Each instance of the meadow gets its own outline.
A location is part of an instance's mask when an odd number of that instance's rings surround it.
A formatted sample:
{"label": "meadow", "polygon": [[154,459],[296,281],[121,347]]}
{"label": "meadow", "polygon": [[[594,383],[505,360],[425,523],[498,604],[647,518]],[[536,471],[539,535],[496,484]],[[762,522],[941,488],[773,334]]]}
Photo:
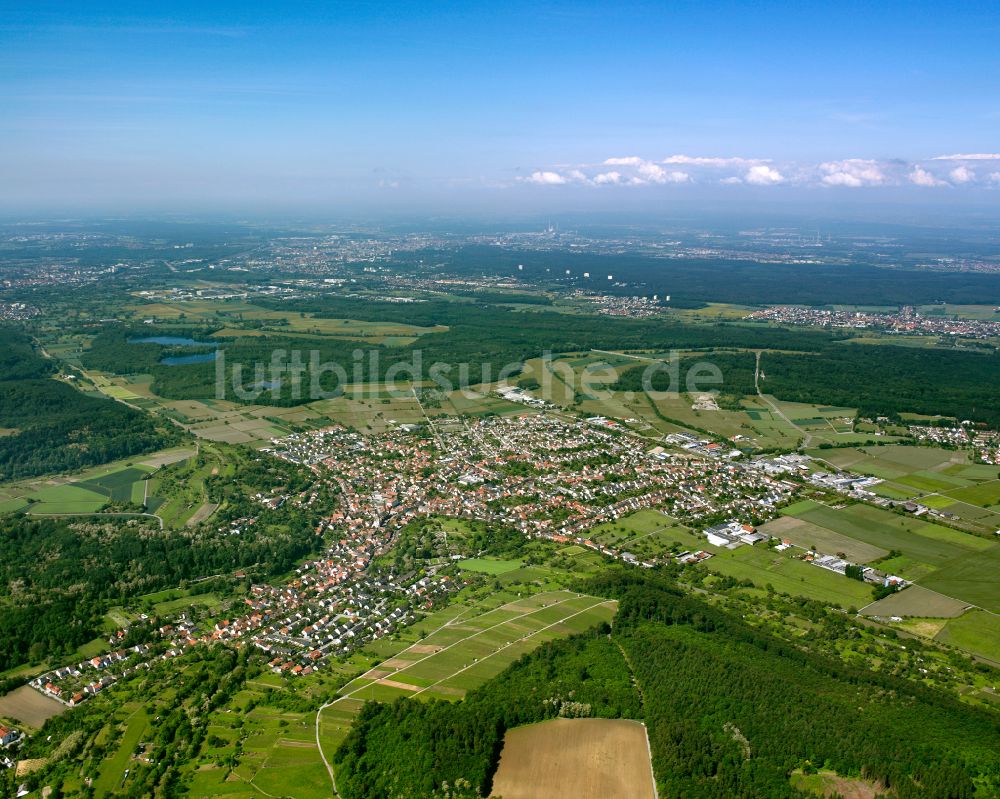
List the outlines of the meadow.
{"label": "meadow", "polygon": [[141,506],[146,500],[147,477],[163,465],[175,462],[193,454],[193,450],[181,447],[84,470],[76,474],[24,480],[4,484],[0,491],[0,514],[22,510],[32,514],[43,515],[84,514],[97,512],[108,502],[129,503]]}
{"label": "meadow", "polygon": [[320,714],[320,739],[328,757],[346,734],[352,720],[366,700],[390,701],[398,697],[455,700],[499,673],[519,657],[545,641],[583,631],[602,621],[611,621],[616,603],[567,591],[548,591],[528,596],[495,594],[488,599],[465,604],[455,604],[426,618],[404,633],[402,646],[383,641],[374,651],[386,655],[374,667],[340,689],[338,698]]}
{"label": "meadow", "polygon": [[1000,527],[1000,509],[994,507],[1000,500],[1000,470],[994,466],[973,463],[968,452],[921,446],[887,445],[852,448],[808,450],[807,454],[836,468],[881,478],[884,482],[874,487],[875,493],[896,500],[913,500],[948,515],[951,523],[970,532],[991,534]]}
{"label": "meadow", "polygon": [[991,660],[995,665],[1000,666],[1000,616],[983,610],[972,610],[948,622],[936,636],[936,640],[982,656]]}

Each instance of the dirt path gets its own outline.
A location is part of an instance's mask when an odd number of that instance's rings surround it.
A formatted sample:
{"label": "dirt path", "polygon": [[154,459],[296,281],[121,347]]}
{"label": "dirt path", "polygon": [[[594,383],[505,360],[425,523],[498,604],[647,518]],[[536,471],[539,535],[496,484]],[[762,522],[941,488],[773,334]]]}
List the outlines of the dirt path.
{"label": "dirt path", "polygon": [[798,449],[804,449],[809,446],[813,438],[812,434],[804,430],[789,419],[776,403],[767,395],[763,394],[760,388],[759,383],[761,371],[760,366],[762,352],[758,350],[756,354],[755,377],[755,387],[758,397],[769,406],[774,413],[791,427],[795,430],[802,434],[803,438],[799,445]]}

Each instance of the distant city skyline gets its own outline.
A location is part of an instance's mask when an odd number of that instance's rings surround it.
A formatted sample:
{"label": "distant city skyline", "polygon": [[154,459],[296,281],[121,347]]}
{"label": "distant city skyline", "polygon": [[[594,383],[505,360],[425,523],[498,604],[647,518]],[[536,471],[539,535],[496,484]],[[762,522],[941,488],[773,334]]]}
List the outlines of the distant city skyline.
{"label": "distant city skyline", "polygon": [[0,212],[269,210],[276,209],[515,212],[525,210],[711,207],[757,208],[766,204],[996,207],[1000,198],[1000,6],[989,2],[703,3],[508,2],[173,3],[155,7],[100,1],[92,3],[41,2],[5,8],[0,35]]}

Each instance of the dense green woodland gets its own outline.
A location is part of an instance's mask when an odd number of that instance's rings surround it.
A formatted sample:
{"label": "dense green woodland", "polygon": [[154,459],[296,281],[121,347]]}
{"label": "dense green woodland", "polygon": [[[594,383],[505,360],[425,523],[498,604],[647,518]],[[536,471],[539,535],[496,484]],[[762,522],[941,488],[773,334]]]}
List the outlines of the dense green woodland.
{"label": "dense green woodland", "polygon": [[[498,760],[498,743],[507,728],[559,715],[579,715],[584,704],[594,716],[643,718],[649,731],[654,770],[661,795],[691,799],[780,799],[806,796],[793,788],[789,778],[794,769],[826,768],[880,785],[898,799],[966,799],[997,796],[1000,791],[1000,715],[959,703],[949,695],[911,681],[857,669],[748,626],[742,619],[681,591],[667,576],[613,569],[580,588],[619,600],[619,612],[610,638],[606,629],[543,646],[455,705],[407,700],[367,705],[336,755],[339,788],[347,799],[442,796],[445,783],[468,780],[467,797],[487,794]],[[548,700],[570,696],[580,705],[568,706]],[[633,677],[642,701],[631,688]]]}
{"label": "dense green woodland", "polygon": [[[273,304],[284,312],[313,313],[321,317],[404,323],[422,326],[446,325],[449,330],[424,334],[411,346],[363,348],[378,352],[378,365],[374,368],[367,353],[360,360],[354,355],[363,345],[356,341],[317,337],[287,336],[277,331],[227,341],[224,348],[226,365],[243,364],[243,388],[248,389],[269,374],[255,375],[254,364],[269,366],[274,350],[298,351],[307,365],[313,350],[321,363],[337,363],[350,380],[371,381],[381,379],[393,364],[413,363],[416,356],[426,374],[435,363],[456,365],[441,377],[457,386],[460,379],[459,364],[468,364],[471,385],[495,378],[503,367],[513,366],[515,373],[524,360],[547,352],[574,352],[592,349],[708,349],[734,346],[812,351],[831,340],[830,335],[811,331],[723,325],[699,326],[541,312],[520,312],[496,306],[438,301],[401,305],[354,299],[324,298]],[[153,391],[172,398],[202,398],[216,396],[214,363],[165,366],[158,361],[174,353],[172,348],[154,344],[128,344],[136,335],[177,334],[177,329],[161,330],[110,324],[96,335],[82,360],[87,367],[124,374],[147,372],[154,376]],[[260,403],[288,405],[309,401],[311,376],[307,369],[300,395],[295,397],[288,379],[279,394],[266,391],[260,394]],[[212,332],[212,328],[184,331],[197,339]],[[338,385],[325,378],[319,385],[330,392]],[[239,399],[227,379],[226,392],[229,399]]]}
{"label": "dense green woodland", "polygon": [[[547,284],[556,283],[575,288],[588,288],[627,295],[658,293],[679,301],[694,300],[742,304],[869,305],[891,305],[945,302],[959,304],[1000,303],[1000,275],[969,272],[939,272],[910,268],[888,268],[857,262],[857,253],[846,251],[851,264],[779,264],[745,260],[660,258],[642,255],[533,251],[506,251],[486,246],[472,246],[453,250],[429,250],[395,253],[394,260],[404,268],[420,269],[421,262],[443,264],[438,270],[465,276],[500,275]],[[613,273],[615,281],[639,285],[619,287],[604,284],[603,277],[589,284],[579,279],[585,270],[598,277]],[[556,276],[571,268],[577,279],[556,280]]]}
{"label": "dense green woodland", "polygon": [[0,422],[0,428],[16,429],[15,433],[0,437],[0,480],[14,479],[48,473],[73,470],[156,450],[177,443],[181,438],[175,427],[115,401],[84,394],[67,384],[48,378],[53,370],[51,362],[40,356],[24,334],[8,326],[0,326]]}
{"label": "dense green woodland", "polygon": [[427,702],[400,700],[392,704],[367,703],[334,758],[339,793],[346,798],[375,797],[421,798],[444,794],[441,786],[466,781],[469,787],[450,796],[488,796],[506,729],[559,716],[635,717],[641,713],[641,705],[620,650],[608,637],[609,629],[600,629],[562,642],[547,643],[480,688],[469,693],[463,702],[455,704],[438,700]]}
{"label": "dense green woodland", "polygon": [[[276,459],[241,460],[240,482],[209,477],[206,486],[210,500],[224,504],[212,521],[193,528],[160,530],[155,521],[140,520],[106,522],[94,519],[34,519],[21,515],[0,517],[0,662],[11,666],[32,659],[64,655],[99,634],[106,609],[127,599],[211,575],[229,575],[235,570],[250,569],[260,578],[286,573],[321,544],[314,532],[321,508],[302,509],[288,502],[278,510],[270,510],[251,499],[253,493],[281,484],[290,490],[307,486],[300,474],[304,470]],[[251,512],[258,521],[236,537],[219,528],[227,519],[241,517]],[[161,479],[170,479],[168,470]]]}
{"label": "dense green woodland", "polygon": [[[763,350],[764,391],[786,400],[843,405],[881,414],[908,412],[949,415],[1000,425],[1000,408],[992,397],[1000,383],[1000,355],[947,349],[851,343],[847,333],[728,324],[708,325],[517,311],[497,306],[439,301],[402,305],[357,299],[330,297],[272,304],[275,308],[325,317],[408,323],[423,326],[446,325],[449,330],[425,334],[412,346],[365,348],[365,358],[354,357],[361,345],[356,341],[284,336],[280,331],[236,339],[225,346],[226,365],[244,364],[243,387],[249,390],[260,377],[253,374],[253,364],[269,364],[273,350],[301,351],[306,362],[314,349],[322,363],[337,363],[350,379],[378,380],[395,364],[419,364],[427,375],[433,363],[468,364],[471,384],[496,378],[501,368],[543,354],[602,350]],[[90,367],[121,373],[151,372],[156,393],[173,398],[201,398],[215,396],[215,367],[212,363],[171,366],[158,364],[172,349],[154,344],[127,344],[139,330],[115,324],[97,334],[83,360]],[[754,393],[753,353],[715,352],[703,359],[693,355],[681,359],[681,383],[688,367],[702,359],[715,363],[725,375],[721,393],[735,397]],[[280,392],[260,391],[255,400],[266,404],[291,405],[309,401],[312,375],[307,369],[297,397],[287,379]],[[624,370],[615,388],[639,391],[643,366]],[[668,375],[661,371],[653,378],[656,391],[668,388]],[[317,376],[322,391],[337,388],[334,377]],[[457,385],[460,373],[457,366],[439,376]],[[211,327],[186,331],[195,337],[213,332]],[[378,367],[373,368],[368,351],[378,352]],[[226,396],[237,399],[229,382]]]}

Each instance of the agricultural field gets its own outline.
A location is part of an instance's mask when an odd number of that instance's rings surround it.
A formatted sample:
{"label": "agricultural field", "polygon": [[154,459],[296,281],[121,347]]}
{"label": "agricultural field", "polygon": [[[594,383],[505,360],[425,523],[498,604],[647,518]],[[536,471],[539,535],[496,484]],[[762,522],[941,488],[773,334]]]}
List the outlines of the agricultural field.
{"label": "agricultural field", "polygon": [[69,709],[60,702],[45,696],[28,686],[23,686],[11,692],[0,697],[0,719],[10,719],[33,728],[40,728],[46,720],[65,712]]}
{"label": "agricultural field", "polygon": [[915,584],[903,590],[871,604],[862,610],[863,615],[886,617],[954,618],[961,616],[968,608],[968,604]]}
{"label": "agricultural field", "polygon": [[866,563],[888,555],[888,550],[858,540],[794,516],[782,516],[765,524],[760,528],[761,532],[789,542],[798,547],[815,550],[822,553],[843,554],[850,561],[856,563]]}
{"label": "agricultural field", "polygon": [[[976,606],[1000,613],[1000,591],[996,580],[1000,570],[1000,545],[984,537],[969,534],[913,517],[861,504],[855,504],[836,509],[806,500],[785,508],[783,517],[764,526],[766,532],[782,535],[800,545],[839,546],[836,551],[853,552],[855,562],[873,562],[857,555],[892,551],[892,557],[878,556],[877,568],[917,582],[915,586],[866,608],[866,615],[916,617],[955,617],[966,607]],[[796,537],[822,540],[801,543]],[[791,519],[806,523],[809,527],[802,527]]]}
{"label": "agricultural field", "polygon": [[[914,562],[936,569],[957,558],[990,549],[993,545],[989,540],[954,530],[913,517],[905,516],[867,505],[855,504],[836,509],[815,503],[808,505],[800,504],[786,509],[782,512],[818,526],[882,549],[898,551]],[[902,577],[911,578],[908,574],[902,573]]]}
{"label": "agricultural field", "polygon": [[991,533],[1000,528],[1000,512],[993,506],[1000,502],[1000,470],[994,466],[973,463],[967,452],[931,447],[890,445],[884,446],[807,451],[809,455],[834,467],[881,478],[886,481],[874,488],[874,492],[891,499],[912,499],[933,509],[954,516],[953,523],[971,532]]}
{"label": "agricultural field", "polygon": [[1000,666],[1000,616],[983,610],[972,610],[948,622],[936,637],[937,641],[949,644],[989,659]]}
{"label": "agricultural field", "polygon": [[757,588],[766,589],[769,585],[779,592],[806,597],[844,608],[854,607],[859,608],[869,603],[871,598],[871,588],[867,584],[810,564],[798,559],[788,552],[780,553],[761,545],[753,546],[742,546],[734,550],[714,548],[706,543],[701,548],[716,554],[704,564],[708,570],[740,580],[749,579]]}
{"label": "agricultural field", "polygon": [[939,592],[996,613],[1000,613],[1000,590],[998,586],[1000,571],[1000,544],[989,545],[989,548],[962,556],[951,561],[920,581],[922,585]]}
{"label": "agricultural field", "polygon": [[386,656],[377,665],[343,687],[335,701],[321,712],[320,735],[325,752],[331,753],[346,734],[352,720],[366,700],[390,701],[398,697],[455,700],[498,674],[512,662],[545,641],[583,631],[613,618],[616,603],[567,591],[548,591],[534,595],[499,594],[465,605],[455,604],[428,617],[404,633],[404,640],[411,639],[409,645],[383,641],[373,650]]}
{"label": "agricultural field", "polygon": [[194,451],[183,448],[176,448],[151,455],[91,468],[70,476],[38,478],[8,483],[0,487],[0,514],[22,510],[34,515],[84,514],[97,512],[108,502],[144,504],[147,487],[146,477],[162,466],[190,456]]}
{"label": "agricultural field", "polygon": [[619,719],[585,719],[555,719],[511,730],[506,733],[491,795],[505,799],[605,799],[609,797],[629,797],[633,799],[655,799],[656,790],[651,767],[646,729],[641,722]]}
{"label": "agricultural field", "polygon": [[[853,432],[854,409],[809,404],[772,401],[783,411],[787,419],[778,414],[767,401],[755,396],[743,397],[738,408],[721,408],[717,410],[693,409],[694,397],[686,393],[660,393],[653,399],[643,394],[602,390],[595,398],[582,400],[575,408],[586,413],[636,420],[640,431],[647,429],[660,433],[704,430],[729,438],[742,435],[743,442],[760,447],[796,447],[807,432],[817,442],[841,443],[868,440],[870,435]],[[656,355],[637,355],[594,352],[586,355],[556,358],[548,367],[559,376],[550,381],[551,395],[540,394],[560,405],[569,406],[574,402],[573,389],[583,393],[584,371],[597,376],[588,383],[598,388],[608,382],[609,367],[619,369],[662,359]],[[530,361],[535,377],[541,368]]]}

